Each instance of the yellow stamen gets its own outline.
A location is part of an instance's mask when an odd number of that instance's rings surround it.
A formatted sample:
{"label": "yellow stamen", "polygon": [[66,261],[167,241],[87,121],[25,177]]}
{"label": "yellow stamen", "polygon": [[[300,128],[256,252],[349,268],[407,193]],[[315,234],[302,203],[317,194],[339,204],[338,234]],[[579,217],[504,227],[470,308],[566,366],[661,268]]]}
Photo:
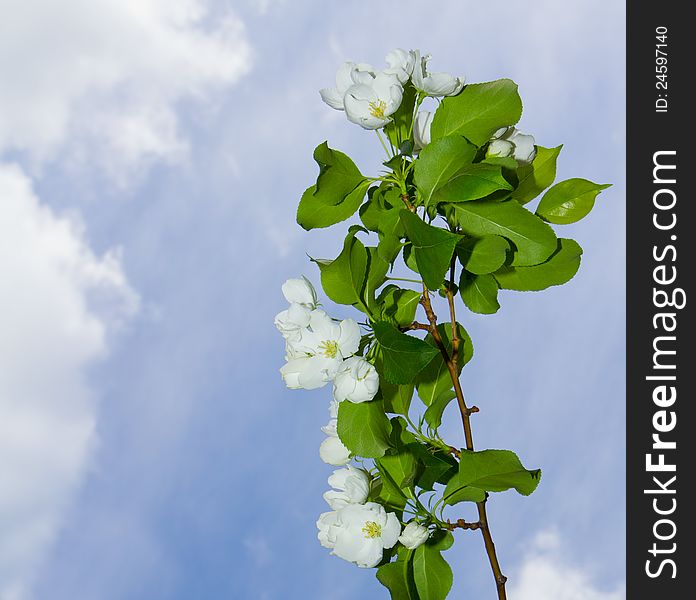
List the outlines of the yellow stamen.
{"label": "yellow stamen", "polygon": [[371,539],[377,538],[381,536],[382,529],[380,525],[373,521],[368,521],[362,529],[365,534],[365,538],[373,538]]}
{"label": "yellow stamen", "polygon": [[324,356],[328,358],[334,358],[337,356],[339,349],[337,341],[330,340],[328,341],[324,341],[320,343],[319,347],[323,352]]}
{"label": "yellow stamen", "polygon": [[371,115],[377,118],[381,119],[385,119],[385,112],[387,108],[386,102],[382,100],[371,102],[369,104],[369,111]]}

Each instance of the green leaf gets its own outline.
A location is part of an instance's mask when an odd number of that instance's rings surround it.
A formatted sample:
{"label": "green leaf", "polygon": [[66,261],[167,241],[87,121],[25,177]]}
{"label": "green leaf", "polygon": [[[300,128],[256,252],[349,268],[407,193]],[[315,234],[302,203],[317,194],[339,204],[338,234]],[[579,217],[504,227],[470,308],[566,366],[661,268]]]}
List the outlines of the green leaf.
{"label": "green leaf", "polygon": [[455,134],[464,136],[477,146],[481,146],[491,139],[494,132],[502,127],[513,125],[518,122],[522,112],[522,103],[518,93],[517,85],[509,79],[501,79],[492,82],[468,85],[456,96],[444,98],[434,116],[431,128],[431,136],[434,140]]}
{"label": "green leaf", "polygon": [[441,424],[441,422],[444,411],[451,401],[456,398],[456,394],[452,388],[441,392],[429,405],[424,414],[424,419],[431,429],[437,430]]}
{"label": "green leaf", "polygon": [[415,254],[413,251],[413,247],[411,243],[407,242],[403,248],[403,256],[404,262],[408,268],[419,275],[420,275],[417,264],[415,260]]}
{"label": "green leaf", "polygon": [[457,471],[458,464],[454,458],[450,455],[446,454],[440,450],[435,450],[420,443],[416,442],[409,445],[413,454],[419,459],[420,467],[418,475],[417,473],[416,483],[419,487],[425,490],[433,490],[434,483],[446,483]]}
{"label": "green leaf", "polygon": [[426,224],[419,216],[407,210],[401,210],[400,217],[408,236],[411,241],[418,270],[421,275],[426,286],[433,290],[437,290],[442,284],[451,262],[455,247],[461,238],[458,234],[454,234],[440,228]]}
{"label": "green leaf", "polygon": [[494,165],[498,165],[507,169],[513,170],[517,169],[519,165],[518,161],[511,157],[501,157],[493,156],[491,157],[485,157],[482,161],[482,163]]}
{"label": "green leaf", "polygon": [[380,389],[384,404],[384,410],[388,413],[407,415],[408,413],[415,388],[413,384],[397,385],[390,383],[383,378],[380,382]]}
{"label": "green leaf", "polygon": [[326,260],[316,260],[321,272],[321,281],[324,291],[330,299],[339,304],[364,305],[364,291],[367,277],[368,265],[368,252],[362,242],[355,237],[355,232],[353,228],[345,238],[343,249],[337,258],[332,261]]}
{"label": "green leaf", "polygon": [[489,234],[502,236],[514,243],[515,251],[512,261],[512,266],[528,266],[542,263],[553,253],[557,245],[557,239],[553,230],[538,217],[527,210],[516,201],[508,200],[503,202],[493,203],[482,201],[475,201],[458,204],[445,205],[450,211],[449,215],[460,227],[464,233],[476,237],[482,237]]}
{"label": "green leaf", "polygon": [[522,291],[539,291],[555,285],[561,285],[573,278],[579,268],[583,251],[577,242],[571,239],[559,238],[556,252],[545,262],[539,265],[528,267],[518,267],[504,266],[493,274],[501,288]]}
{"label": "green leaf", "polygon": [[392,453],[388,453],[376,461],[380,475],[388,474],[388,478],[383,477],[383,480],[392,482],[401,490],[413,487],[414,482],[418,465],[416,459],[407,446],[403,446]]}
{"label": "green leaf", "polygon": [[484,490],[470,486],[461,474],[457,471],[450,479],[447,484],[443,493],[444,504],[449,505],[454,505],[463,502],[481,502],[485,500],[486,494]]}
{"label": "green leaf", "polygon": [[437,543],[426,542],[415,549],[413,557],[413,575],[417,591],[422,600],[445,600],[450,591],[453,581],[452,569],[442,556]]}
{"label": "green leaf", "polygon": [[481,238],[470,238],[462,240],[457,247],[457,254],[462,265],[468,272],[479,275],[491,273],[497,270],[504,264],[510,247],[509,243],[505,238],[495,235],[487,235]]}
{"label": "green leaf", "polygon": [[362,297],[365,301],[370,309],[376,310],[376,305],[375,292],[385,281],[390,266],[390,262],[381,256],[377,247],[365,247],[368,255],[367,268],[367,276]]}
{"label": "green leaf", "polygon": [[528,470],[524,467],[515,453],[508,450],[487,450],[476,452],[462,449],[460,458],[458,483],[491,492],[499,492],[513,488],[523,495],[530,495],[537,487],[541,477],[541,470]]}
{"label": "green leaf", "polygon": [[513,188],[503,176],[500,166],[481,163],[476,163],[462,169],[447,182],[436,190],[433,196],[433,201],[437,203],[442,202],[454,203],[474,200],[482,198],[499,190],[512,190]]}
{"label": "green leaf", "polygon": [[[430,406],[444,392],[452,389],[453,384],[449,371],[440,351],[415,379],[419,397],[426,406]],[[457,374],[461,373],[462,368],[473,357],[473,346],[470,336],[461,324],[457,324],[457,333],[460,340],[457,365]],[[449,355],[452,355],[452,330],[451,323],[440,323],[438,329],[443,343]],[[428,334],[425,339],[426,343],[431,344],[435,349],[437,347],[432,335]]]}
{"label": "green leaf", "polygon": [[379,344],[385,372],[381,373],[388,382],[396,384],[410,384],[418,373],[438,354],[438,350],[421,339],[401,333],[394,325],[384,321],[378,321],[373,324],[373,330]]}
{"label": "green leaf", "polygon": [[391,600],[419,600],[417,596],[413,596],[409,590],[409,583],[407,577],[407,571],[406,564],[401,561],[395,561],[379,566],[376,572],[376,576],[380,583],[386,587],[390,593]]}
{"label": "green leaf", "polygon": [[314,158],[320,167],[320,171],[316,184],[307,189],[301,198],[297,213],[297,222],[306,230],[327,227],[344,220],[353,215],[360,205],[370,184],[349,157],[342,152],[329,148],[325,141],[314,150]]}
{"label": "green leaf", "polygon": [[378,255],[384,260],[392,264],[402,246],[401,239],[405,234],[399,215],[400,211],[403,206],[400,196],[400,190],[394,186],[389,187],[382,184],[360,208],[360,216],[363,223],[370,231],[377,232],[379,236]]}
{"label": "green leaf", "polygon": [[492,314],[498,311],[500,307],[497,299],[499,287],[498,283],[494,276],[489,274],[481,275],[468,275],[466,271],[462,271],[462,276],[460,280],[460,294],[462,299],[465,304],[472,312],[480,314]]}
{"label": "green leaf", "polygon": [[406,326],[410,324],[414,321],[421,294],[415,290],[402,289],[394,285],[391,285],[384,288],[377,301],[380,306],[380,313],[382,320],[388,321],[398,326]]}
{"label": "green leaf", "polygon": [[513,198],[523,205],[535,198],[545,189],[553,183],[556,175],[556,166],[557,158],[562,148],[562,144],[558,147],[549,149],[541,146],[537,146],[537,153],[532,163],[519,168],[517,172],[518,178],[518,183],[517,188],[511,194]]}
{"label": "green leaf", "polygon": [[414,180],[424,205],[428,206],[435,191],[463,167],[472,162],[476,153],[476,148],[460,135],[454,135],[435,140],[424,147],[415,163],[414,170],[415,171]]}
{"label": "green leaf", "polygon": [[404,141],[408,140],[412,122],[417,92],[412,84],[407,84],[403,89],[403,95],[401,103],[396,112],[391,115],[391,121],[384,127],[384,131],[390,141],[395,148],[399,148]]}
{"label": "green leaf", "polygon": [[382,403],[378,398],[371,401],[355,404],[349,401],[339,403],[337,432],[339,437],[345,446],[357,455],[368,458],[381,458],[391,446],[390,435],[392,426],[384,411]]}
{"label": "green leaf", "polygon": [[611,184],[597,184],[585,179],[573,178],[558,183],[547,191],[538,205],[536,213],[547,221],[556,224],[567,224],[576,222],[585,217],[593,208],[596,196],[603,190],[611,186]]}
{"label": "green leaf", "polygon": [[396,561],[379,566],[376,575],[378,579],[383,585],[389,589],[391,596],[391,600],[424,600],[419,595],[415,585],[413,573],[413,559],[414,551],[398,545],[398,557]]}

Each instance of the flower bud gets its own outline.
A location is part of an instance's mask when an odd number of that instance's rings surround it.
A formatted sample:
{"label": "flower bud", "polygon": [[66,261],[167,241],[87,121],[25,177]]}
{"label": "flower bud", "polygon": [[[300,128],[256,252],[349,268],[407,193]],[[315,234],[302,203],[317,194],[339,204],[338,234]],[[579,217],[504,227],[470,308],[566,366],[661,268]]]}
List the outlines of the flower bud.
{"label": "flower bud", "polygon": [[363,504],[367,499],[370,489],[370,479],[368,474],[364,470],[348,465],[346,468],[335,470],[328,480],[329,485],[335,489],[324,493],[323,497],[333,510],[337,510],[349,504]]}
{"label": "flower bud", "polygon": [[427,111],[420,111],[416,116],[414,124],[414,128],[413,132],[414,136],[414,149],[418,151],[422,150],[431,140],[431,125],[434,117],[434,113]]}
{"label": "flower bud", "polygon": [[316,308],[317,301],[317,297],[315,289],[307,278],[303,276],[302,278],[295,278],[286,280],[282,287],[283,294],[289,303],[296,303],[311,309]]}
{"label": "flower bud", "polygon": [[319,453],[322,461],[333,466],[343,466],[349,463],[351,459],[351,455],[350,451],[341,441],[337,436],[329,436],[320,444]]}
{"label": "flower bud", "polygon": [[398,540],[400,542],[408,549],[413,550],[427,541],[430,535],[429,529],[413,521],[405,526]]}
{"label": "flower bud", "polygon": [[490,142],[486,155],[487,158],[492,157],[509,157],[513,155],[515,148],[514,144],[510,141],[498,139],[495,139]]}
{"label": "flower bud", "polygon": [[372,400],[376,394],[379,388],[379,377],[374,366],[361,357],[355,356],[344,361],[340,367],[334,379],[333,391],[334,399],[339,402],[344,400],[348,400],[354,403],[360,403]]}

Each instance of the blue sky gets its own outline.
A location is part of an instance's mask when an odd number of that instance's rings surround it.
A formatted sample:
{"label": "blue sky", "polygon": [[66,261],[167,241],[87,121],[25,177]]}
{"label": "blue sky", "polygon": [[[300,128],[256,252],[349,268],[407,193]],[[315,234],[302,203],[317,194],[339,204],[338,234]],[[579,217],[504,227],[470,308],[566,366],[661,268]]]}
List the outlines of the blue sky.
{"label": "blue sky", "polygon": [[[477,448],[509,447],[529,466],[545,470],[535,495],[497,494],[488,510],[512,600],[618,600],[624,597],[624,138],[624,5],[619,2],[444,3],[434,12],[415,2],[308,3],[303,1],[103,0],[91,3],[69,0],[54,14],[40,1],[0,2],[13,15],[0,33],[0,183],[1,361],[10,367],[0,381],[0,576],[0,599],[221,599],[278,600],[388,596],[369,570],[360,570],[330,555],[316,541],[315,519],[326,508],[321,496],[331,470],[317,457],[330,392],[289,392],[278,375],[284,346],[271,321],[284,304],[279,284],[303,272],[318,282],[307,256],[334,257],[339,251],[340,230],[304,232],[293,222],[297,200],[317,175],[311,152],[323,139],[352,155],[365,172],[373,172],[382,153],[376,139],[321,103],[317,89],[332,85],[336,67],[346,59],[380,64],[393,47],[420,48],[433,54],[432,68],[464,75],[471,82],[507,77],[517,80],[526,109],[519,127],[547,147],[565,143],[557,175],[613,183],[586,220],[563,230],[586,248],[580,273],[568,285],[538,294],[503,293],[498,315],[464,317],[476,354],[462,375],[466,395],[482,409],[474,422]],[[455,571],[455,597],[494,598],[494,589],[479,537],[468,531],[448,554]],[[456,445],[461,437],[454,417],[442,433]]]}

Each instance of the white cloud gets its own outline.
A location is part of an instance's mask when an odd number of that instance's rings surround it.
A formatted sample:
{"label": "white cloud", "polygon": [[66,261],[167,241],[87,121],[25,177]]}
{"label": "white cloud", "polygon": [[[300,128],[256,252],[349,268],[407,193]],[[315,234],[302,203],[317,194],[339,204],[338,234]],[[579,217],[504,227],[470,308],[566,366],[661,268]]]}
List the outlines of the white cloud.
{"label": "white cloud", "polygon": [[561,544],[558,534],[552,531],[546,531],[537,535],[521,565],[514,571],[509,588],[509,595],[516,600],[625,600],[625,590],[623,584],[618,584],[611,590],[602,590],[593,582],[591,574],[579,567],[570,564],[563,558]]}
{"label": "white cloud", "polygon": [[182,100],[201,100],[237,81],[250,67],[251,53],[242,22],[229,12],[223,15],[208,15],[205,0],[65,0],[61,2],[0,0],[0,80],[0,152],[15,151],[29,155],[34,162],[66,156],[73,162],[95,161],[119,177],[154,160],[176,161],[187,153],[187,142],[181,134],[177,109]]}
{"label": "white cloud", "polygon": [[80,224],[58,216],[37,201],[29,180],[18,166],[0,164],[0,299],[0,491],[0,599],[9,600],[24,598],[33,574],[61,524],[61,517],[88,465],[89,452],[95,440],[95,398],[86,380],[86,368],[105,353],[108,330],[137,311],[138,299],[126,281],[117,250],[98,257],[87,247]]}

